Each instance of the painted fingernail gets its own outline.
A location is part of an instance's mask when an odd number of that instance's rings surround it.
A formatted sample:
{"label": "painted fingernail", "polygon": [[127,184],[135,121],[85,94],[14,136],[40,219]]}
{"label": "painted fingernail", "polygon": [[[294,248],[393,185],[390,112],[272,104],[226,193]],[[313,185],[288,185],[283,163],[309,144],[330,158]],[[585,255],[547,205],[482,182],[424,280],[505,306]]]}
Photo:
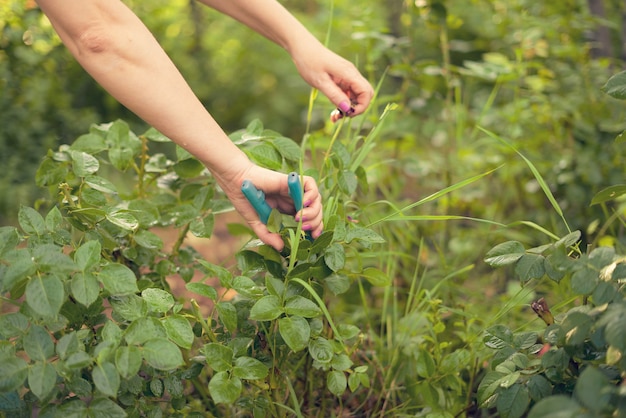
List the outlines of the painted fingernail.
{"label": "painted fingernail", "polygon": [[307,224],[302,226],[302,230],[307,231],[311,230],[312,229],[311,225]]}
{"label": "painted fingernail", "polygon": [[346,113],[350,112],[350,110],[354,111],[355,110],[351,108],[350,103],[346,101],[342,101],[338,106],[338,108],[342,113]]}
{"label": "painted fingernail", "polygon": [[309,200],[307,200],[303,205],[305,208],[310,206],[312,202]]}

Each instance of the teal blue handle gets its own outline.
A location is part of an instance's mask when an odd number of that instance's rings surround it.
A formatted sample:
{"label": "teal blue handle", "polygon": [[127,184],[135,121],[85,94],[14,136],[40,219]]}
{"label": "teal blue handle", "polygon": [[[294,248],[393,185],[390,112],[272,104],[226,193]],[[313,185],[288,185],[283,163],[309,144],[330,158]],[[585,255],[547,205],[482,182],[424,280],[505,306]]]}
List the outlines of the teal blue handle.
{"label": "teal blue handle", "polygon": [[242,192],[247,199],[251,204],[259,216],[259,217],[263,224],[267,224],[272,208],[266,203],[264,193],[260,190],[258,190],[250,180],[244,180],[241,187]]}
{"label": "teal blue handle", "polygon": [[288,185],[290,197],[292,198],[296,211],[300,211],[303,207],[302,184],[301,186],[299,174],[295,172],[291,172],[288,176]]}

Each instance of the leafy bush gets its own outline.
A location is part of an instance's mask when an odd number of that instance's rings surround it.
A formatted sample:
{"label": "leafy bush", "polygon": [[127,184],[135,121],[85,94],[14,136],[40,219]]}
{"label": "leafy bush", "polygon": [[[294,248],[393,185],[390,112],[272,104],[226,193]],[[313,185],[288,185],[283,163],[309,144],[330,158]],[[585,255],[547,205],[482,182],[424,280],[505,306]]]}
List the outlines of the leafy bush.
{"label": "leafy bush", "polygon": [[[357,361],[361,332],[357,326],[339,321],[327,306],[333,296],[345,292],[359,277],[384,287],[388,282],[386,274],[361,258],[361,252],[384,240],[374,230],[357,225],[344,216],[345,199],[355,190],[360,165],[342,166],[339,159],[324,175],[339,179],[325,213],[326,232],[311,243],[292,219],[273,212],[269,223],[282,231],[287,247],[282,254],[253,240],[237,254],[236,271],[206,262],[193,249],[182,245],[187,232],[199,237],[210,237],[216,214],[232,209],[203,165],[177,146],[172,159],[150,149],[167,146],[168,139],[152,129],[137,137],[122,120],[95,126],[71,143],[48,153],[37,173],[36,183],[51,190],[57,201],[46,209],[23,206],[18,215],[19,227],[0,228],[0,289],[4,302],[16,307],[0,316],[0,393],[0,409],[13,416],[25,416],[38,411],[39,416],[154,416],[225,415],[246,411],[256,416],[302,414],[301,408],[312,414],[333,407],[346,392],[369,386],[368,367]],[[294,169],[300,158],[300,146],[256,121],[231,136],[252,158],[274,168]],[[184,280],[188,291],[212,300],[211,315],[203,317],[196,301],[173,296],[168,279]],[[162,225],[180,230],[179,239],[169,251],[153,229]],[[230,300],[222,290],[233,290],[238,295]]]}
{"label": "leafy bush", "polygon": [[[549,244],[527,249],[520,241],[510,241],[497,245],[487,254],[486,263],[497,267],[513,265],[517,276],[525,286],[532,280],[548,279],[569,290],[562,300],[557,300],[559,306],[574,304],[570,309],[554,317],[545,298],[558,299],[558,295],[548,295],[532,303],[531,307],[547,326],[543,332],[513,330],[502,324],[486,329],[485,344],[496,352],[491,363],[492,370],[483,378],[478,389],[478,403],[487,408],[496,408],[500,415],[510,417],[548,417],[558,413],[567,416],[621,416],[626,414],[626,395],[624,388],[626,373],[626,257],[616,252],[614,246],[591,246],[585,253],[581,249],[581,232],[576,230]],[[616,203],[615,215],[610,217],[603,229],[608,230],[612,222],[623,221],[624,205],[622,196],[626,191],[623,185],[614,185],[598,193],[590,203],[597,204]],[[620,73],[610,79],[602,89],[616,99],[625,99],[626,73]],[[607,242],[612,244],[617,241],[615,237]]]}

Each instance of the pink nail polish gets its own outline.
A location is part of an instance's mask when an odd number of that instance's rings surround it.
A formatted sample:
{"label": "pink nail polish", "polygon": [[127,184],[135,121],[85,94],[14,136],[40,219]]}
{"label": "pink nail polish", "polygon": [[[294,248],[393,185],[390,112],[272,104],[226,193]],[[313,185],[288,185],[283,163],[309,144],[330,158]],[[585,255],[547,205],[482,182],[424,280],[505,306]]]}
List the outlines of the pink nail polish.
{"label": "pink nail polish", "polygon": [[350,103],[346,101],[342,101],[338,106],[339,110],[343,113],[348,113],[351,109]]}
{"label": "pink nail polish", "polygon": [[311,225],[307,224],[302,226],[302,230],[307,231],[311,230],[311,228],[312,230]]}
{"label": "pink nail polish", "polygon": [[312,202],[309,200],[307,200],[303,205],[305,208],[310,206]]}

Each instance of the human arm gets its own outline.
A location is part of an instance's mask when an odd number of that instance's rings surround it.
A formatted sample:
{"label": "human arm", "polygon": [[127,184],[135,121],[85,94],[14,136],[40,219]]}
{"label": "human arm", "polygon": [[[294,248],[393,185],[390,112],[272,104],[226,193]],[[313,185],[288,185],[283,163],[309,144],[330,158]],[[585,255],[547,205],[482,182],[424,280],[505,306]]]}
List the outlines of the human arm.
{"label": "human arm", "polygon": [[[67,47],[85,70],[104,88],[121,103],[196,157],[206,165],[237,210],[249,224],[260,239],[278,250],[282,249],[283,243],[279,235],[268,231],[239,190],[244,179],[251,179],[265,194],[269,204],[285,212],[294,213],[293,205],[288,196],[287,175],[264,169],[254,165],[240,149],[236,147],[199,101],[175,66],[143,23],[119,0],[39,0],[38,3]],[[315,238],[323,231],[321,197],[314,180],[306,177],[304,185],[304,202],[310,203],[298,216],[304,218],[303,228],[310,230]]]}
{"label": "human arm", "polygon": [[327,96],[332,103],[345,114],[354,116],[363,113],[368,106],[373,96],[373,90],[370,84],[352,63],[334,53],[317,40],[297,19],[276,0],[198,0],[202,3],[234,18],[285,49],[290,55],[303,79],[313,87],[318,89]]}

